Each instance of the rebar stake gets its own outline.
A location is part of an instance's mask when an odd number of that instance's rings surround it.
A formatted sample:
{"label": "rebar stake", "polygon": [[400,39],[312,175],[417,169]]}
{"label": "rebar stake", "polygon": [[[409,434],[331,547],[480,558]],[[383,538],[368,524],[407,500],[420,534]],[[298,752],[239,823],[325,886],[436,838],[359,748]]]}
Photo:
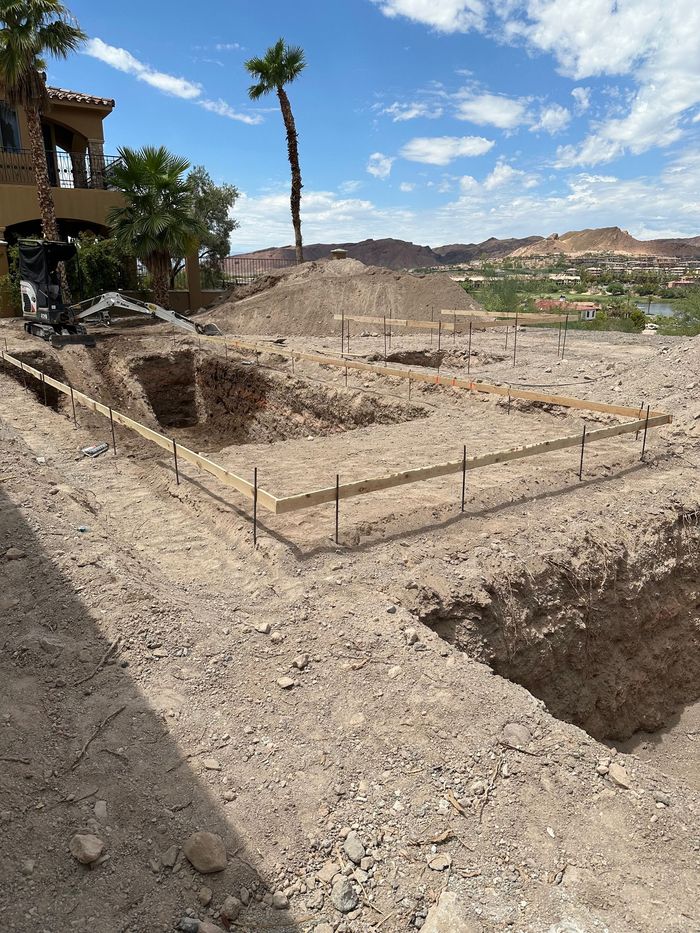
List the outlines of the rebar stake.
{"label": "rebar stake", "polygon": [[69,386],[70,390],[72,409],[74,426],[77,430],[77,423],[75,403],[74,397],[74,393],[72,385]]}
{"label": "rebar stake", "polygon": [[466,481],[466,443],[463,448],[462,476],[461,512],[463,513],[465,510]]}
{"label": "rebar stake", "polygon": [[254,469],[253,498],[253,538],[254,548],[257,544],[257,514],[258,492],[258,469],[256,466]]}
{"label": "rebar stake", "polygon": [[344,354],[344,349],[345,345],[344,340],[345,330],[344,309],[341,309],[341,358]]}
{"label": "rebar stake", "polygon": [[43,371],[41,371],[41,380],[43,387],[44,406],[47,406],[47,395],[46,388],[45,375]]}
{"label": "rebar stake", "polygon": [[648,426],[650,414],[650,407],[651,406],[647,405],[645,421],[643,437],[643,441],[641,454],[640,459],[643,463],[645,457],[646,444],[647,440]]}
{"label": "rebar stake", "polygon": [[113,451],[115,458],[117,455],[115,433],[113,416],[113,412],[111,407],[109,407],[109,411],[111,430],[113,445]]}
{"label": "rebar stake", "polygon": [[517,343],[518,325],[518,312],[516,309],[515,321],[514,325],[513,348],[513,366],[517,365],[516,364]]}
{"label": "rebar stake", "polygon": [[175,468],[176,480],[177,485],[180,485],[179,472],[178,466],[177,445],[174,439],[172,439],[173,450],[174,458],[174,464]]}
{"label": "rebar stake", "polygon": [[562,345],[561,356],[562,360],[564,359],[568,327],[569,318],[569,314],[567,312],[566,316],[564,330]]}
{"label": "rebar stake", "polygon": [[584,424],[581,443],[580,461],[579,476],[579,481],[582,481],[583,466],[584,460],[584,456],[586,436],[586,427]]}
{"label": "rebar stake", "polygon": [[336,482],[335,505],[335,542],[337,546],[339,542],[339,474],[336,474]]}
{"label": "rebar stake", "polygon": [[467,369],[469,375],[470,373],[471,354],[472,342],[472,323],[470,319],[469,326],[468,354],[467,365]]}

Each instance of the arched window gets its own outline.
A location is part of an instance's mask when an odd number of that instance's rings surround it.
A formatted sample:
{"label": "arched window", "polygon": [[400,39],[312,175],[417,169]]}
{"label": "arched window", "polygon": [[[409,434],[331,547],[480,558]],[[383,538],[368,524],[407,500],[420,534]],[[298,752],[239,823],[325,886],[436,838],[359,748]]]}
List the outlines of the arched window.
{"label": "arched window", "polygon": [[0,100],[0,149],[7,152],[15,152],[19,151],[21,147],[20,142],[19,128],[16,111]]}

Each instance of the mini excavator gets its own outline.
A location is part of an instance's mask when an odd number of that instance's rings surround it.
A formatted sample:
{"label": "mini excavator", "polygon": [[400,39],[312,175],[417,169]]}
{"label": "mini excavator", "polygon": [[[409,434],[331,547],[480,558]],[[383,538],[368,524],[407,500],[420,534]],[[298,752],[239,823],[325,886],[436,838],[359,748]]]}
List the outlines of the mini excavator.
{"label": "mini excavator", "polygon": [[124,296],[118,292],[108,292],[72,305],[64,305],[58,271],[59,263],[73,259],[77,251],[74,244],[60,241],[29,239],[20,239],[18,245],[22,310],[26,332],[51,342],[57,348],[71,343],[95,347],[95,336],[89,333],[86,325],[93,324],[109,325],[111,309],[147,315],[152,319],[159,319],[183,328],[194,334],[219,335],[220,329],[214,324],[202,325],[183,315],[155,304]]}

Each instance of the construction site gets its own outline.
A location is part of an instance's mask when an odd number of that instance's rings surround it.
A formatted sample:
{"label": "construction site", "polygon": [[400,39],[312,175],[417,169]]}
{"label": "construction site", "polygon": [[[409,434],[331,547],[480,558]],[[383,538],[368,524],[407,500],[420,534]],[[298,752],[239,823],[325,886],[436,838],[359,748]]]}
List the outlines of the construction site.
{"label": "construction site", "polygon": [[269,932],[379,933],[686,933],[700,929],[698,905],[700,678],[700,339],[577,330],[564,315],[490,315],[447,275],[411,276],[341,258],[283,269],[231,290],[217,304],[183,321],[126,314],[88,329],[91,340],[55,346],[12,319],[0,323],[0,470],[4,704],[0,740],[1,864],[14,914],[0,913],[5,929],[36,933]]}

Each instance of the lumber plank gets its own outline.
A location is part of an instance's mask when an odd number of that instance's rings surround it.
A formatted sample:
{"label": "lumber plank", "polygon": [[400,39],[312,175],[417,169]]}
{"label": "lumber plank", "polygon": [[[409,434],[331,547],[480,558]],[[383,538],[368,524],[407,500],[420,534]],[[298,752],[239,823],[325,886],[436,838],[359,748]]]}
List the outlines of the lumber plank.
{"label": "lumber plank", "polygon": [[[337,493],[340,500],[461,472],[463,468],[463,458],[448,462],[342,484],[338,488]],[[577,446],[581,444],[581,434],[576,434],[478,456],[467,458],[466,465],[467,470],[473,470]],[[275,513],[281,514],[335,501],[336,495],[336,485],[277,499]],[[632,433],[645,429],[646,418],[602,428],[586,433],[586,444],[628,433]],[[658,415],[648,421],[648,429],[670,422],[670,415]]]}

